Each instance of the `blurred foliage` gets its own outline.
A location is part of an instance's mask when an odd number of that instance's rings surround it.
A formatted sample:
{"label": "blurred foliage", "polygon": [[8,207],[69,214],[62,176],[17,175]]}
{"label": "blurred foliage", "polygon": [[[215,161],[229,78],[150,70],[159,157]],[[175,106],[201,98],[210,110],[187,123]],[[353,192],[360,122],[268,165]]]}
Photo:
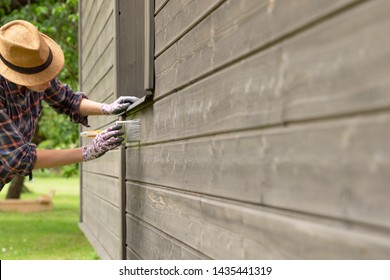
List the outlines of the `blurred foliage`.
{"label": "blurred foliage", "polygon": [[[74,90],[78,90],[78,0],[33,0],[26,1],[0,0],[0,26],[12,20],[20,19],[28,21],[35,25],[41,32],[49,36],[61,46],[65,56],[65,65],[59,77],[62,82],[67,84]],[[39,124],[35,139],[39,142],[39,148],[48,149],[66,148],[75,147],[78,142],[78,125],[70,122],[67,116],[63,115],[59,115],[44,102],[44,109]],[[77,165],[73,165],[62,168],[63,175],[68,176],[78,172]]]}

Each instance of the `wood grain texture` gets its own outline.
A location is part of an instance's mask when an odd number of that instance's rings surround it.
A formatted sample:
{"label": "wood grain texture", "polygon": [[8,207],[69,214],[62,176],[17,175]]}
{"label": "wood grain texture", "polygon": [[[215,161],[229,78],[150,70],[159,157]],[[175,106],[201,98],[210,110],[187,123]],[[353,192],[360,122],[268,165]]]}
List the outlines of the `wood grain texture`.
{"label": "wood grain texture", "polygon": [[[111,203],[106,201],[106,200],[99,197],[85,189],[83,189],[83,207],[88,208],[91,213],[95,218],[95,219],[99,220],[101,224],[104,224],[107,229],[113,232],[116,236],[120,237],[121,227],[121,222],[119,208]],[[110,187],[109,185],[105,187]],[[99,184],[98,182],[95,184]]]}
{"label": "wood grain texture", "polygon": [[215,259],[354,259],[388,259],[390,255],[390,242],[387,234],[383,234],[372,231],[366,231],[343,222],[337,223],[330,223],[318,217],[314,220],[304,218],[287,212],[283,213],[276,213],[262,208],[228,202],[221,200],[214,200],[210,198],[165,190],[139,184],[127,184],[128,202],[128,211],[132,214],[201,252]]}
{"label": "wood grain texture", "polygon": [[129,260],[142,260],[136,253],[129,248],[127,246],[126,251],[126,259]]}
{"label": "wood grain texture", "polygon": [[[272,48],[242,60],[238,63],[168,96],[154,103],[153,108],[147,108],[133,117],[140,119],[147,129],[141,129],[142,143],[150,143],[237,130],[253,128],[304,120],[308,120],[377,110],[390,107],[390,97],[388,90],[390,83],[386,73],[390,72],[390,51],[387,47],[390,22],[387,12],[390,8],[389,2],[368,2],[367,3],[300,34]],[[372,21],[372,14],[377,20]]]}
{"label": "wood grain texture", "polygon": [[131,215],[127,215],[126,219],[127,231],[127,244],[128,248],[131,248],[131,251],[137,253],[135,254],[143,259],[155,260],[159,259],[160,260],[175,259],[179,260],[188,259],[209,259],[206,256],[196,251],[191,248],[154,228]]}
{"label": "wood grain texture", "polygon": [[143,97],[145,95],[144,82],[144,77],[145,33],[144,25],[145,13],[145,2],[136,0],[120,0],[119,5],[120,13],[119,17],[118,52],[118,85],[117,90],[119,96],[124,95],[131,95],[139,97]]}
{"label": "wood grain texture", "polygon": [[95,64],[93,68],[88,74],[89,75],[83,75],[83,80],[82,82],[84,90],[88,91],[91,88],[98,84],[101,79],[110,71],[114,63],[115,59],[115,49],[114,42],[110,41],[109,45],[107,47],[98,59]]}
{"label": "wood grain texture", "polygon": [[[118,118],[117,116],[106,116],[101,115],[97,116],[89,116],[88,119],[88,123],[91,127],[84,127],[83,125],[82,130],[84,131],[96,129],[104,129],[110,126],[114,125]],[[82,138],[84,144],[85,143],[89,143],[91,139]],[[112,96],[111,94],[109,101],[108,99],[108,103],[113,102],[114,100],[113,94]]]}
{"label": "wood grain texture", "polygon": [[164,5],[168,2],[170,1],[168,0],[155,0],[155,13],[157,13],[163,6]]}
{"label": "wood grain texture", "polygon": [[[83,48],[85,48],[85,52],[82,58],[82,65],[84,65],[88,57],[90,52],[96,47],[97,42],[100,44],[104,44],[99,38],[103,29],[104,29],[107,24],[107,22],[112,15],[115,1],[109,0],[100,0],[92,6],[91,19],[91,24],[86,26],[83,31],[81,39]],[[115,33],[111,33],[112,37]]]}
{"label": "wood grain texture", "polygon": [[[160,97],[201,77],[209,74],[216,69],[221,67],[254,51],[317,19],[335,11],[353,1],[329,1],[325,2],[319,1],[267,1],[250,0],[246,1],[227,1],[201,22],[160,56],[156,60],[156,83],[155,96]],[[156,45],[160,44],[156,40]]]}
{"label": "wood grain texture", "polygon": [[180,37],[184,34],[198,22],[202,20],[208,13],[225,0],[214,0],[210,1],[196,0],[170,0],[167,4],[155,17],[155,24],[156,28],[155,33],[156,40],[155,53],[157,56],[169,45],[176,41],[178,37]]}
{"label": "wood grain texture", "polygon": [[83,65],[82,64],[82,69],[85,76],[94,75],[91,72],[97,62],[104,52],[106,48],[110,46],[110,42],[114,40],[114,32],[115,26],[113,13],[111,13],[106,23],[100,33],[94,45],[87,45],[82,47],[86,50],[82,50],[87,56]]}
{"label": "wood grain texture", "polygon": [[84,170],[81,175],[83,184],[83,190],[87,190],[90,193],[97,197],[95,199],[100,199],[112,204],[118,208],[120,207],[121,196],[120,183],[118,178],[109,177],[98,174],[88,172]]}
{"label": "wood grain texture", "polygon": [[96,83],[98,84],[88,84],[83,88],[83,92],[88,96],[88,98],[95,101],[106,102],[106,103],[115,101],[114,100],[114,92],[115,88],[114,81],[114,66],[113,66],[107,70],[109,71]]}
{"label": "wood grain texture", "polygon": [[96,5],[93,5],[95,1],[84,0],[80,0],[82,3],[82,8],[79,12],[81,16],[82,24],[82,33],[87,34],[91,32],[91,29],[96,19],[96,15],[98,14],[99,10],[99,8],[103,2],[102,0],[98,0],[100,4]]}
{"label": "wood grain texture", "polygon": [[86,171],[97,174],[104,175],[112,177],[119,177],[120,173],[120,151],[118,150],[113,150],[115,151],[110,151],[105,154],[104,156],[94,160],[82,163],[82,167],[83,171]]}
{"label": "wood grain texture", "polygon": [[112,259],[117,260],[121,259],[121,244],[120,240],[117,235],[96,217],[93,211],[93,208],[87,207],[83,207],[83,224],[87,227],[94,238],[107,253],[108,256],[104,256]]}
{"label": "wood grain texture", "polygon": [[390,136],[390,117],[387,112],[382,115],[364,116],[341,120],[334,120],[326,122],[301,124],[289,127],[278,127],[273,129],[231,133],[163,144],[127,148],[127,179],[217,196],[288,209],[381,226],[390,227],[390,206],[387,199],[390,195],[389,180],[390,144],[387,140]]}

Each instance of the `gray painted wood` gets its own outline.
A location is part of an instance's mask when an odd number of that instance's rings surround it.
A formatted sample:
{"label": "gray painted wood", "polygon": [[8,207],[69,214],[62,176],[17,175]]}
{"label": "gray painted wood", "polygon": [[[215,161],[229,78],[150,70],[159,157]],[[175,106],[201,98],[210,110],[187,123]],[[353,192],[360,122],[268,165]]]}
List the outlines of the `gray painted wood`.
{"label": "gray painted wood", "polygon": [[85,235],[97,254],[102,260],[109,260],[111,259],[109,255],[106,250],[102,246],[90,230],[85,223],[82,222],[78,224],[80,229],[84,234]]}
{"label": "gray painted wood", "polygon": [[156,41],[155,54],[158,56],[168,46],[174,42],[199,22],[221,3],[226,0],[214,0],[210,1],[198,0],[170,0],[167,4],[155,17],[156,33]]}
{"label": "gray painted wood", "polygon": [[[120,216],[119,207],[114,205],[110,202],[108,202],[104,199],[101,198],[90,192],[86,189],[83,189],[83,206],[89,209],[90,213],[102,224],[115,235],[119,237],[121,229],[121,220]],[[105,187],[110,187],[109,185]],[[98,182],[95,184],[99,184]]]}
{"label": "gray painted wood", "polygon": [[[93,50],[102,34],[101,32],[107,24],[107,22],[112,15],[115,1],[109,0],[99,0],[92,8],[91,16],[93,20],[90,26],[87,26],[84,31],[83,35],[81,39],[83,44],[85,47],[85,52],[82,63],[83,65],[89,56],[89,53]],[[112,37],[115,33],[111,33]]]}
{"label": "gray painted wood", "polygon": [[118,95],[131,95],[139,97],[143,97],[145,95],[144,84],[144,63],[145,47],[144,20],[145,16],[144,9],[145,4],[144,1],[130,0],[119,0],[119,9],[120,13],[119,17],[118,54],[118,61],[121,61],[118,65],[118,89]]}
{"label": "gray painted wood", "polygon": [[[142,143],[150,143],[244,129],[255,128],[301,120],[331,117],[362,112],[379,110],[390,106],[390,96],[388,92],[390,81],[385,73],[390,73],[390,51],[387,47],[390,22],[387,11],[381,3],[373,2],[368,5],[363,5],[339,17],[333,18],[324,23],[283,42],[268,50],[249,57],[180,91],[174,93],[154,103],[153,108],[149,108],[137,114],[134,118],[140,118],[146,129],[142,129]],[[372,14],[376,14],[376,20],[372,21]]]}
{"label": "gray painted wood", "polygon": [[115,50],[114,41],[110,41],[110,43],[108,46],[101,55],[96,62],[93,69],[93,73],[91,72],[87,75],[83,75],[83,84],[90,88],[91,88],[97,84],[111,69],[114,62],[115,56],[114,54]]}
{"label": "gray painted wood", "polygon": [[127,214],[127,246],[140,257],[143,259],[148,259],[153,260],[159,259],[163,260],[170,259],[209,259],[208,257],[196,251],[191,248],[156,229],[133,216]]}
{"label": "gray painted wood", "polygon": [[[102,158],[82,164],[82,189],[81,193],[83,198],[81,202],[83,229],[99,255],[102,259],[122,259],[122,224],[120,208],[121,199],[121,192],[119,179],[120,171],[120,157],[119,150],[106,153]],[[93,4],[88,4],[91,10],[86,10],[83,4],[80,12],[81,22],[85,23],[82,29],[80,39],[82,43],[81,49],[82,55],[81,66],[81,87],[91,100],[103,102],[114,102],[115,84],[114,70],[115,58],[115,47],[114,40],[115,32],[114,7],[115,1],[107,0],[98,0]],[[104,128],[113,123],[118,117],[96,116],[89,116],[89,123],[92,127],[83,130]],[[81,143],[85,144],[92,140],[83,139]],[[89,19],[84,19],[85,15]]]}
{"label": "gray painted wood", "polygon": [[169,2],[169,0],[155,0],[155,13],[158,13],[162,8],[165,4]]}
{"label": "gray painted wood", "polygon": [[389,170],[390,158],[390,117],[388,113],[358,117],[341,120],[337,119],[326,122],[298,124],[290,127],[277,127],[273,129],[231,133],[155,145],[127,148],[127,178],[134,181],[145,182],[188,191],[202,193],[297,211],[322,215],[381,226],[390,227],[390,206],[388,202],[390,174]]}
{"label": "gray painted wood", "polygon": [[101,175],[100,174],[90,173],[88,171],[84,170],[82,174],[81,173],[83,184],[83,190],[86,190],[95,196],[96,196],[96,199],[100,199],[112,204],[118,208],[120,207],[121,195],[121,191],[119,181],[118,179]]}
{"label": "gray painted wood", "polygon": [[[303,1],[267,1],[250,0],[246,1],[227,1],[217,9],[165,52],[156,59],[156,88],[155,93],[156,97],[160,97],[201,77],[209,74],[216,69],[224,66],[237,59],[241,58],[254,51],[263,48],[272,42],[308,24],[318,18],[334,12],[352,1]],[[303,9],[296,8],[298,2]],[[156,40],[156,45],[160,44]]]}
{"label": "gray painted wood", "polygon": [[85,93],[87,93],[89,98],[92,100],[99,100],[105,102],[111,101],[110,97],[111,98],[113,99],[114,93],[113,80],[114,82],[114,67],[110,67],[108,71],[101,79],[98,83],[94,85],[90,85],[85,89]]}
{"label": "gray painted wood", "polygon": [[[83,130],[103,129],[115,124],[113,123],[118,120],[118,117],[116,116],[90,116],[88,120],[90,127],[83,127]],[[107,100],[107,103],[110,103],[114,101],[115,100],[113,95],[111,95],[109,100]],[[88,139],[84,139],[82,140],[88,141]]]}
{"label": "gray painted wood", "polygon": [[[84,222],[83,223],[90,231],[94,239],[94,242],[98,242],[102,248],[106,251],[110,259],[118,260],[121,259],[121,244],[120,240],[117,235],[96,217],[92,209],[88,207],[83,207]],[[106,255],[102,257],[107,257]]]}
{"label": "gray painted wood", "polygon": [[104,157],[99,158],[95,160],[83,163],[82,162],[83,168],[83,170],[91,172],[102,175],[104,175],[112,177],[119,177],[120,163],[120,155],[119,150],[113,150],[115,151],[110,151],[105,154]]}
{"label": "gray painted wood", "polygon": [[143,259],[139,257],[141,256],[139,256],[133,251],[129,248],[127,246],[126,251],[126,259],[129,260],[141,260]]}
{"label": "gray painted wood", "polygon": [[[120,219],[124,215],[118,207],[118,186],[122,177],[119,151],[106,154],[102,159],[83,164],[83,222],[90,239],[113,259],[121,259],[124,248],[128,259],[152,259],[208,257],[222,259],[388,259],[390,255],[389,226],[390,208],[387,204],[390,160],[388,156],[390,147],[386,140],[390,135],[388,63],[389,3],[383,0],[369,1],[340,0],[322,1],[297,0],[289,1],[227,1],[213,10],[218,1],[156,0],[156,26],[160,31],[156,36],[158,49],[156,101],[130,117],[142,120],[142,139],[140,147],[127,147],[127,239],[130,247],[122,248]],[[129,35],[116,34],[114,1],[102,0],[93,5],[90,1],[82,5],[82,86],[93,100],[114,100],[114,95],[132,94],[139,77],[128,72],[135,66],[128,64],[119,69],[115,64],[116,59],[134,63],[136,54],[125,54],[125,48],[117,54],[116,37],[121,42],[130,39]],[[114,120],[98,117],[90,120],[95,128],[104,127]],[[130,2],[121,0],[122,7]]]}
{"label": "gray painted wood", "polygon": [[114,40],[114,30],[115,26],[113,13],[111,13],[109,18],[105,25],[101,31],[100,35],[92,46],[88,45],[84,46],[87,57],[83,65],[83,71],[86,76],[90,75],[92,70],[97,62],[104,52],[106,48],[110,46],[110,42]]}
{"label": "gray painted wood", "polygon": [[390,241],[387,234],[383,234],[341,222],[332,223],[319,217],[314,220],[288,212],[274,212],[268,209],[221,200],[215,200],[209,197],[192,195],[140,184],[128,184],[128,211],[139,218],[156,227],[179,240],[213,258],[220,259],[360,259],[388,259],[390,255]]}

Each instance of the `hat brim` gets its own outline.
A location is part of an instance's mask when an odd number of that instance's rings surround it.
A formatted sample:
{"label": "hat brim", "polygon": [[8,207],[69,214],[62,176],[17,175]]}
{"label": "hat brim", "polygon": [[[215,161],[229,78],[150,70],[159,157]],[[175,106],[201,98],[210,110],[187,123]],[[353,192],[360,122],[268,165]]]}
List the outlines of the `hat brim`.
{"label": "hat brim", "polygon": [[3,77],[12,82],[20,85],[27,86],[33,86],[42,84],[49,81],[58,76],[62,69],[64,64],[64,55],[62,50],[60,46],[54,41],[49,37],[42,33],[41,35],[51,50],[53,55],[53,60],[49,67],[41,72],[33,74],[24,74],[13,70],[8,67],[0,60],[0,73]]}

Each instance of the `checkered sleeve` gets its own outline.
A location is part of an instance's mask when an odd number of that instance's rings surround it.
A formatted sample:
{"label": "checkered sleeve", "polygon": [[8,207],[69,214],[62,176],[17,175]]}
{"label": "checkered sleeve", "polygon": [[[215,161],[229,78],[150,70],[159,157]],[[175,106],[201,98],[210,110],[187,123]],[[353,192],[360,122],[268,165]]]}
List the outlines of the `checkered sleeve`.
{"label": "checkered sleeve", "polygon": [[16,175],[25,176],[30,174],[36,160],[36,144],[25,142],[23,135],[18,131],[9,117],[0,99],[0,191],[4,185],[10,181]]}
{"label": "checkered sleeve", "polygon": [[87,98],[84,94],[79,92],[74,92],[67,84],[62,84],[58,78],[56,78],[51,81],[51,85],[44,93],[44,101],[48,103],[56,112],[65,114],[69,116],[71,121],[76,123],[80,123],[84,125],[84,126],[88,126],[88,120],[87,116],[82,116],[79,109],[82,98]]}

